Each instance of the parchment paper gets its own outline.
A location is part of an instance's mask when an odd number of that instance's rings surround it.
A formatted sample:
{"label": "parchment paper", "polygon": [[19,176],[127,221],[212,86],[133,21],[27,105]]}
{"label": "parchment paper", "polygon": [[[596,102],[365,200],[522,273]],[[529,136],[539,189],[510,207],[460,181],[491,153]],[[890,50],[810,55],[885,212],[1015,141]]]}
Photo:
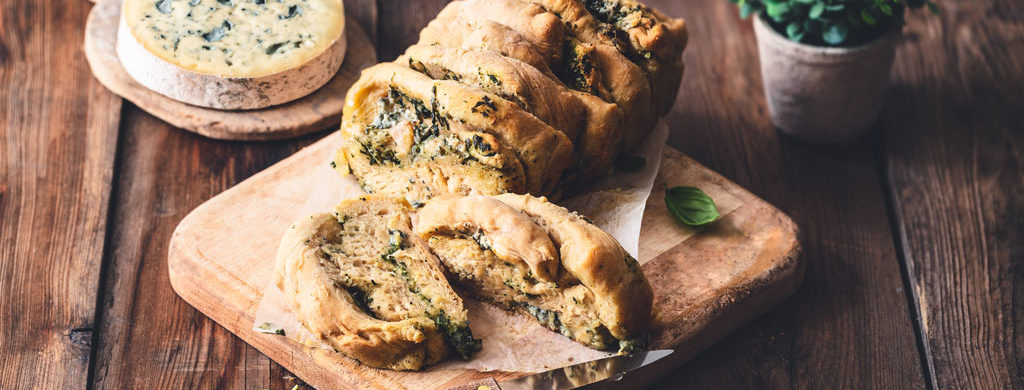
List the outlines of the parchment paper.
{"label": "parchment paper", "polygon": [[[483,348],[469,362],[451,358],[432,369],[471,369],[481,371],[494,371],[539,372],[606,357],[612,353],[590,349],[546,328],[527,318],[467,297],[465,303],[474,336],[483,340]],[[645,160],[644,167],[636,172],[615,174],[595,183],[580,195],[557,203],[591,218],[595,224],[615,237],[634,258],[638,258],[638,246],[642,217],[661,161],[662,151],[668,135],[668,128],[663,121],[658,123],[651,135],[632,154],[642,156]],[[270,280],[254,316],[254,330],[270,333],[280,330],[290,339],[308,347],[331,349],[303,328],[284,302],[281,291]],[[318,212],[330,211],[340,200],[365,194],[353,178],[339,176],[325,163],[317,168],[318,181],[296,219]]]}

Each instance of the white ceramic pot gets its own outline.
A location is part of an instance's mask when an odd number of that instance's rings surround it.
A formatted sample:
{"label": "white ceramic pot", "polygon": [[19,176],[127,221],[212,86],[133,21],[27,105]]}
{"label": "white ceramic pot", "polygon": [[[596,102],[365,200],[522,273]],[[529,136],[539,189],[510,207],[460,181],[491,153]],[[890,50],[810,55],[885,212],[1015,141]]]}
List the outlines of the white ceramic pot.
{"label": "white ceramic pot", "polygon": [[870,43],[853,47],[822,47],[792,42],[758,17],[754,17],[754,27],[757,38],[765,93],[772,121],[781,131],[801,140],[818,143],[846,143],[864,134],[877,119],[889,81],[896,43],[900,33],[899,27]]}

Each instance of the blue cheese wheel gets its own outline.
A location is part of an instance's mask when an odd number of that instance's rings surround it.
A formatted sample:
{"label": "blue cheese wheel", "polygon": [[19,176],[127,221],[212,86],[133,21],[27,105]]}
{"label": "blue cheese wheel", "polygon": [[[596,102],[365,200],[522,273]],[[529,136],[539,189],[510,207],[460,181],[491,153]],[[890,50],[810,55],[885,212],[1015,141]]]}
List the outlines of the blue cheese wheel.
{"label": "blue cheese wheel", "polygon": [[176,100],[195,105],[220,109],[257,109],[291,101],[307,95],[327,83],[340,68],[345,52],[343,0],[124,0],[117,42],[117,53],[127,73],[147,88]]}

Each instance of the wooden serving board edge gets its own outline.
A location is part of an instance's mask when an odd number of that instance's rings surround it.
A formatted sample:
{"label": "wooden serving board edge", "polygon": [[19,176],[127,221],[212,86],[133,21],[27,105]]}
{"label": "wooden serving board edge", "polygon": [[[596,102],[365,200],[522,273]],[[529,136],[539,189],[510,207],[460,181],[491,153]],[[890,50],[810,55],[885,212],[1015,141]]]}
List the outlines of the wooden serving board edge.
{"label": "wooden serving board edge", "polygon": [[[327,352],[307,349],[296,352],[300,347],[283,342],[252,330],[253,316],[263,285],[252,286],[216,265],[216,261],[206,258],[199,249],[189,250],[183,237],[193,224],[204,217],[216,214],[216,201],[250,186],[276,180],[288,166],[299,165],[312,166],[318,163],[334,134],[257,174],[201,205],[182,220],[171,238],[168,259],[171,288],[188,303],[310,384],[320,388],[362,388],[369,386],[384,388],[406,388],[394,378],[400,373],[363,367],[353,361],[341,370],[327,370],[317,365],[327,360]],[[607,388],[642,386],[651,383],[794,293],[802,281],[805,266],[799,255],[800,249],[796,225],[785,214],[755,197],[732,214],[743,212],[759,212],[774,219],[771,223],[779,227],[787,237],[782,244],[757,254],[775,263],[766,272],[747,278],[711,299],[696,304],[680,317],[699,319],[679,321],[663,332],[666,336],[654,342],[658,348],[672,347],[677,351],[670,356],[624,377],[621,381],[604,384]],[[524,375],[519,373],[485,373],[468,371],[451,376],[432,387],[442,388],[489,377],[501,380]],[[645,274],[658,265],[660,258],[673,256],[672,250],[668,250],[644,265]],[[707,170],[714,178],[735,186],[719,175]],[[231,302],[250,302],[250,307],[241,307]],[[667,153],[679,153],[667,148]],[[267,239],[277,241],[277,237]]]}

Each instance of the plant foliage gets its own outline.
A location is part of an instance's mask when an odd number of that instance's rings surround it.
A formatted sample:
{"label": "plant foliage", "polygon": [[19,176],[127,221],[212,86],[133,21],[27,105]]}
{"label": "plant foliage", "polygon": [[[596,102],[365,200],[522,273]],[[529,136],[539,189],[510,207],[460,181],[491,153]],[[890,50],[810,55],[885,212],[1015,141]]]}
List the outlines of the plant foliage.
{"label": "plant foliage", "polygon": [[891,29],[902,25],[904,12],[908,8],[915,9],[927,7],[934,13],[938,13],[938,7],[930,0],[728,0],[738,6],[741,17],[745,18],[757,13],[774,28],[794,41],[815,45],[830,46],[854,46],[868,42],[886,33]]}

